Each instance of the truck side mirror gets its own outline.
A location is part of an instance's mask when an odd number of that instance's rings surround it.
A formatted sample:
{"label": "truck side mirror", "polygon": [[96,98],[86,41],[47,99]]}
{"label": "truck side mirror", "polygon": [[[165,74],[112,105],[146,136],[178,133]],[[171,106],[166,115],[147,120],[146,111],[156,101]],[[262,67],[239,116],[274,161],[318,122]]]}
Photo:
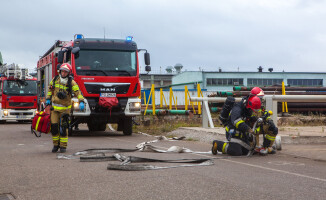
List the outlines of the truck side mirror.
{"label": "truck side mirror", "polygon": [[146,72],[150,72],[151,70],[151,66],[148,66],[148,64],[145,68],[145,69]]}
{"label": "truck side mirror", "polygon": [[146,52],[147,53],[144,53],[145,66],[146,65],[150,65],[150,54]]}
{"label": "truck side mirror", "polygon": [[80,48],[78,47],[74,47],[71,52],[74,54],[77,54],[80,50]]}
{"label": "truck side mirror", "polygon": [[64,57],[64,51],[59,51],[58,54],[58,63],[63,63]]}

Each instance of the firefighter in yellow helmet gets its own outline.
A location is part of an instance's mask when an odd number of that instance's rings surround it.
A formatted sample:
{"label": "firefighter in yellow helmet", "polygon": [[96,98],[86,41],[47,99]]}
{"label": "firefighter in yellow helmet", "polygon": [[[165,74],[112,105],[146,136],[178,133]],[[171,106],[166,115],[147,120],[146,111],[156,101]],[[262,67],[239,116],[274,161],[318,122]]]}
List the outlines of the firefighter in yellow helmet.
{"label": "firefighter in yellow helmet", "polygon": [[84,98],[81,94],[81,92],[76,82],[69,76],[72,70],[71,64],[67,63],[63,63],[59,69],[59,76],[57,76],[50,82],[49,87],[48,93],[46,99],[46,105],[50,105],[52,102],[51,121],[51,130],[53,142],[53,147],[52,152],[55,153],[60,149],[60,153],[65,153],[66,151],[68,140],[68,127],[69,123],[68,118],[71,110],[72,104],[71,97],[72,99],[72,94],[79,99],[79,106],[80,110],[85,110]]}

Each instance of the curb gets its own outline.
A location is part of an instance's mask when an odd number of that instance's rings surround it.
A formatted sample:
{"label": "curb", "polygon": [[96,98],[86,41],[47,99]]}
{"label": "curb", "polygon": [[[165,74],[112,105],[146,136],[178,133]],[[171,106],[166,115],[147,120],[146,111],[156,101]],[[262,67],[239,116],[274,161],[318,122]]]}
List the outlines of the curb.
{"label": "curb", "polygon": [[[184,136],[188,138],[191,138],[197,141],[208,143],[212,143],[213,140],[222,140],[222,141],[226,140],[225,136],[225,132],[224,128],[204,129],[205,128],[191,127],[181,127],[167,134],[169,135]],[[282,142],[284,144],[326,144],[326,136],[318,136],[314,135],[308,136],[307,135],[301,136],[295,136],[278,134],[281,136]],[[262,136],[261,137],[260,141],[263,141]]]}

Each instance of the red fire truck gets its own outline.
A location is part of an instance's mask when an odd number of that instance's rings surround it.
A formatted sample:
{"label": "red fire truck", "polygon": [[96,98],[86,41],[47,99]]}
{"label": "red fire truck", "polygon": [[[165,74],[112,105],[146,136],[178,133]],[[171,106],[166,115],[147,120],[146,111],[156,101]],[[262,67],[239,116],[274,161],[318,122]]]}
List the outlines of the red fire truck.
{"label": "red fire truck", "polygon": [[8,120],[25,121],[31,121],[35,114],[37,109],[37,79],[32,77],[28,75],[28,69],[20,69],[15,63],[10,65],[4,65],[0,66],[0,122],[4,122]]}
{"label": "red fire truck", "polygon": [[[44,107],[44,102],[50,81],[58,74],[58,69],[62,63],[66,62],[71,64],[72,68],[72,75],[79,87],[85,99],[85,110],[80,112],[78,103],[73,103],[69,133],[72,134],[72,127],[81,123],[86,123],[90,131],[105,131],[107,123],[118,123],[118,131],[122,131],[126,135],[132,135],[132,117],[141,114],[141,101],[139,98],[141,89],[139,78],[139,63],[138,52],[142,50],[146,51],[144,55],[146,67],[146,71],[150,71],[150,60],[149,53],[144,49],[138,49],[136,43],[132,41],[132,37],[128,36],[126,40],[116,39],[94,38],[85,38],[80,34],[76,34],[73,41],[62,41],[58,40],[40,59],[37,64],[39,85],[39,104]],[[111,111],[99,106],[99,96],[104,97],[116,97],[119,102],[118,106],[113,107]],[[77,98],[73,98],[73,102],[78,102]]]}

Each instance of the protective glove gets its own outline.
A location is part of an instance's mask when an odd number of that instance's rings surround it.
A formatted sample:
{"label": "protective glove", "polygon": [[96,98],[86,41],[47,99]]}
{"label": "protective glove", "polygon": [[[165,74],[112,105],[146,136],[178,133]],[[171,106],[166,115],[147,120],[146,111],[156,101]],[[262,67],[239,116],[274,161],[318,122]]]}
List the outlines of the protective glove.
{"label": "protective glove", "polygon": [[84,111],[85,107],[84,102],[80,102],[79,107],[80,110],[83,111]]}
{"label": "protective glove", "polygon": [[261,124],[263,122],[263,118],[258,118],[257,121],[258,124]]}
{"label": "protective glove", "polygon": [[46,100],[46,105],[50,105],[51,104],[51,100],[49,99]]}

